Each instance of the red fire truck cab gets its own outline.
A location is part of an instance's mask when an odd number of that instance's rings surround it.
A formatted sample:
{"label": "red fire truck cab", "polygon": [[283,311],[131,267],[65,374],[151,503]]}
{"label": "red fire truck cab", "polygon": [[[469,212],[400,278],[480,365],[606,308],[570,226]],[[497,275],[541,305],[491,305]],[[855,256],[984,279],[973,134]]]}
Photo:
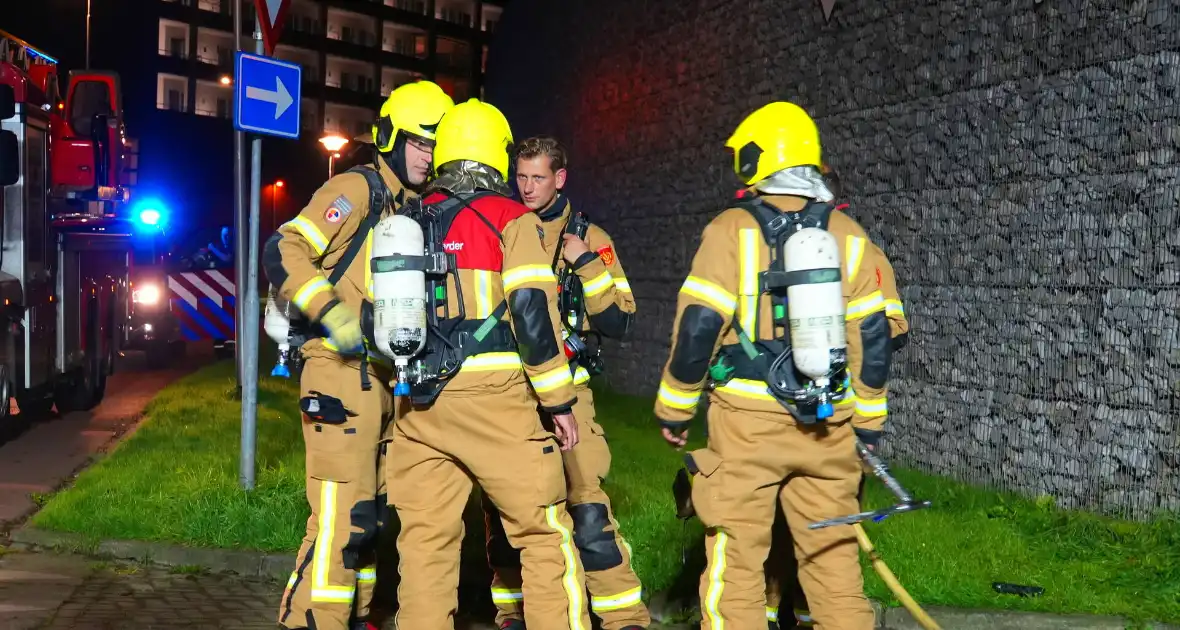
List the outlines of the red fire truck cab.
{"label": "red fire truck cab", "polygon": [[[101,402],[122,339],[129,298],[128,275],[135,227],[125,211],[130,192],[125,185],[128,174],[118,77],[106,72],[72,72],[63,101],[58,89],[55,59],[0,30],[0,182],[3,205],[0,221],[0,323],[7,332],[0,344],[0,402],[15,398],[21,413],[36,417],[57,407],[59,413],[90,408]],[[9,413],[9,404],[1,404],[0,417]]]}

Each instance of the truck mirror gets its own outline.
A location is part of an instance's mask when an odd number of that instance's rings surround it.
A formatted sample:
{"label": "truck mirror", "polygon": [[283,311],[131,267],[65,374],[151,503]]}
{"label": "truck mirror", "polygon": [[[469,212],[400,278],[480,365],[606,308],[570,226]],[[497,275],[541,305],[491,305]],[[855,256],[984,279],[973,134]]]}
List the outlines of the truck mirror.
{"label": "truck mirror", "polygon": [[4,120],[10,118],[15,115],[15,94],[12,86],[5,84],[0,84],[0,120]]}
{"label": "truck mirror", "polygon": [[15,185],[19,179],[20,172],[19,165],[19,153],[17,136],[12,131],[0,131],[0,186],[8,186]]}

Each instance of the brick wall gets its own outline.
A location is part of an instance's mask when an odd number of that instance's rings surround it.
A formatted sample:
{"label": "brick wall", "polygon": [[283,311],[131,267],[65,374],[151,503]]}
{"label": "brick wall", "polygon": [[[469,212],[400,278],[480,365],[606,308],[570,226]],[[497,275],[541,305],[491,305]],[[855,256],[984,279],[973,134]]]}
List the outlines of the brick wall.
{"label": "brick wall", "polygon": [[614,235],[640,309],[634,340],[608,347],[610,383],[631,392],[653,394],[668,351],[675,296],[704,227],[737,185],[723,151],[724,140],[745,114],[773,99],[793,100],[811,112],[820,125],[826,158],[840,168],[855,216],[893,259],[914,332],[895,365],[887,452],[932,471],[1057,498],[1060,504],[1144,515],[1157,508],[1180,509],[1180,455],[1176,366],[1180,364],[1180,212],[1180,104],[1180,5],[1174,0],[958,0],[838,0],[830,23],[816,0],[578,1],[514,0],[505,14],[487,63],[487,98],[506,112],[518,137],[540,132],[558,134],[573,151],[568,192]]}

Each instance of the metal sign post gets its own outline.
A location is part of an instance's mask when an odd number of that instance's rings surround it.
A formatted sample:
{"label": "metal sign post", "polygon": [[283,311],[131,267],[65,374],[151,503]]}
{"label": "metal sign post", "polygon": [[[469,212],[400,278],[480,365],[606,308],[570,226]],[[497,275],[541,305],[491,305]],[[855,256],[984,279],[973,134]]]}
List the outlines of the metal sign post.
{"label": "metal sign post", "polygon": [[[244,192],[245,150],[245,134],[241,131],[235,130],[234,136],[235,164],[234,183],[234,228],[235,290],[234,344],[236,391],[236,399],[241,400],[243,378],[240,333],[243,328],[243,304],[245,281],[245,261],[248,255],[247,243],[245,236],[248,231]],[[242,21],[242,0],[234,0],[233,18],[234,22],[234,48],[235,54],[241,50]]]}
{"label": "metal sign post", "polygon": [[262,135],[298,139],[300,130],[301,66],[262,55],[265,50],[272,53],[290,0],[255,0],[258,17],[254,34],[255,54],[235,52],[235,95],[234,124],[237,131],[254,133],[251,144],[250,205],[246,257],[238,266],[245,265],[245,287],[241,290],[242,322],[236,334],[241,353],[242,413],[239,481],[243,488],[251,490],[255,487],[260,306],[258,286]]}

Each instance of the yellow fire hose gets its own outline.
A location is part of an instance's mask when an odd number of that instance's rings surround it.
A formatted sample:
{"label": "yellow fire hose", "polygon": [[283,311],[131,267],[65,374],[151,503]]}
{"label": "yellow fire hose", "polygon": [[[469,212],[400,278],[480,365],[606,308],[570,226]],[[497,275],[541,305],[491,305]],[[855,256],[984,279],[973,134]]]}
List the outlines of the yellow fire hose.
{"label": "yellow fire hose", "polygon": [[941,630],[940,626],[928,615],[908,593],[878,553],[860,523],[853,524],[859,546],[869,558],[873,568],[904,607],[925,630]]}

